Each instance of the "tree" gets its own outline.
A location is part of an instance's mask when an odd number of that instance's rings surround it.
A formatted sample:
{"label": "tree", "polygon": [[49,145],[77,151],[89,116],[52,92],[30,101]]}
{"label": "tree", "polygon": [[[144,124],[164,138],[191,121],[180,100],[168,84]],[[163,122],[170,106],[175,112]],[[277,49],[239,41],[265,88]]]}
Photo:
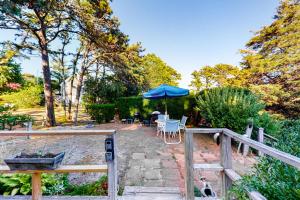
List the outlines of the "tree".
{"label": "tree", "polygon": [[260,31],[256,32],[255,36],[246,44],[247,49],[242,51],[243,55],[243,60],[242,64],[244,69],[248,71],[251,75],[248,80],[248,84],[253,86],[258,90],[263,90],[270,89],[269,94],[266,99],[269,109],[278,111],[287,116],[297,117],[300,110],[300,101],[299,97],[300,93],[300,40],[300,7],[299,0],[283,0],[278,8],[277,13],[274,17],[274,21],[271,25],[263,27]]}
{"label": "tree", "polygon": [[192,73],[192,80],[190,85],[195,89],[193,90],[199,91],[203,89],[208,89],[214,87],[225,87],[229,86],[240,87],[244,85],[246,75],[244,71],[241,71],[241,69],[237,67],[231,65],[225,64],[217,64],[217,65],[210,67],[212,66],[205,66],[203,67],[197,71],[197,70]]}
{"label": "tree", "polygon": [[74,81],[77,71],[77,67],[81,52],[81,47],[79,47],[76,54],[71,61],[71,70],[70,81],[69,94],[68,109],[68,119],[71,119],[72,115],[72,107],[73,101],[72,103],[73,97],[73,93]]}
{"label": "tree", "polygon": [[119,30],[119,23],[117,19],[112,17],[112,11],[109,4],[109,1],[98,0],[94,1],[88,1],[80,2],[71,10],[75,13],[71,16],[75,16],[74,20],[78,23],[78,25],[81,29],[80,40],[82,53],[81,64],[80,70],[78,74],[78,79],[76,92],[75,105],[75,109],[73,113],[73,120],[76,125],[77,119],[79,106],[79,102],[81,94],[84,78],[89,71],[88,70],[94,66],[106,64],[108,63],[110,67],[114,68],[118,68],[118,65],[111,65],[114,61],[118,59],[118,54],[126,49],[128,37]]}
{"label": "tree", "polygon": [[2,0],[0,2],[0,28],[5,29],[12,29],[17,31],[19,38],[22,42],[22,48],[33,50],[37,50],[40,52],[42,61],[42,67],[44,82],[44,91],[46,106],[46,126],[55,126],[55,120],[53,96],[51,86],[51,76],[49,62],[49,45],[63,32],[71,30],[70,20],[70,16],[68,12],[67,5],[70,2],[66,0],[59,1],[53,0],[44,1],[46,0],[26,0],[22,1]]}
{"label": "tree", "polygon": [[180,74],[173,68],[169,66],[160,58],[154,54],[147,54],[147,55],[143,57],[141,65],[142,65],[144,72],[146,81],[148,85],[148,88],[153,88],[158,86],[162,84],[167,84],[175,86],[179,85],[178,84],[178,82],[181,78],[181,74]]}
{"label": "tree", "polygon": [[66,32],[60,36],[60,38],[62,42],[62,46],[57,53],[54,54],[53,57],[52,75],[58,82],[62,98],[62,102],[64,111],[64,115],[66,118],[67,110],[67,97],[66,84],[66,80],[68,77],[68,72],[70,68],[67,64],[66,58],[68,54],[66,49],[67,45],[71,42],[71,38],[69,34]]}
{"label": "tree", "polygon": [[125,91],[124,89],[123,94],[125,96],[132,96],[136,95],[149,88],[147,81],[147,75],[143,67],[142,62],[143,58],[141,54],[144,50],[141,45],[140,43],[135,43],[137,44],[128,45],[126,49],[120,53],[116,55],[116,59],[110,64],[119,67],[113,67],[113,72],[115,76],[115,79],[125,87]]}

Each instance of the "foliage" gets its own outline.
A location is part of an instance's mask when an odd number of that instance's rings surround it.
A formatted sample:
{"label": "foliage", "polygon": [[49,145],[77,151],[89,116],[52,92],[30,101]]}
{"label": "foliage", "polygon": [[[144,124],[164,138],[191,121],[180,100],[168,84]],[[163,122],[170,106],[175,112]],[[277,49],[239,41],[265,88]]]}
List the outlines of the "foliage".
{"label": "foliage", "polygon": [[16,53],[10,50],[6,50],[8,51],[2,52],[0,54],[0,92],[2,92],[9,89],[14,90],[14,88],[13,87],[9,87],[9,84],[21,84],[23,81],[21,73],[21,68],[19,64],[17,64],[13,61],[13,57],[15,54]]}
{"label": "foliage", "polygon": [[242,72],[240,68],[230,65],[226,64],[218,64],[214,66],[205,66],[200,69],[197,72],[197,70],[192,73],[192,80],[190,86],[194,88],[196,91],[200,91],[202,89],[207,89],[218,86],[221,87],[225,87],[229,86],[236,87],[242,87],[245,81],[244,78],[243,70]]}
{"label": "foliage", "polygon": [[[97,181],[90,183],[82,185],[78,185],[70,184],[68,180],[68,174],[60,175],[46,174],[42,174],[42,187],[43,195],[82,195],[99,196],[99,195],[103,196],[107,195],[108,186],[107,183],[107,176],[103,176]],[[6,196],[9,195],[13,196],[16,195],[30,195],[32,191],[31,180],[31,174],[2,174],[0,177],[0,193]]]}
{"label": "foliage", "polygon": [[89,76],[85,82],[85,92],[83,98],[85,103],[111,103],[115,101],[115,100],[123,95],[126,89],[122,83],[120,81],[116,80],[111,76],[105,77],[100,78],[100,79]]}
{"label": "foliage", "polygon": [[268,109],[277,111],[289,117],[297,117],[300,110],[299,98],[300,84],[299,80],[300,78],[300,64],[299,66],[300,58],[299,50],[300,48],[300,11],[299,13],[300,7],[299,1],[291,0],[283,0],[281,3],[274,18],[274,22],[270,25],[264,27],[256,33],[254,37],[246,44],[247,49],[242,51],[244,57],[242,63],[244,70],[250,74],[247,84],[253,87],[256,91],[260,91],[267,94],[264,98],[268,106]]}
{"label": "foliage", "polygon": [[[26,195],[31,194],[32,187],[31,186],[31,175],[29,174],[3,174],[1,175],[0,176],[0,194],[13,196],[19,194]],[[62,192],[63,190],[63,180],[58,175],[46,174],[42,174],[42,188],[43,194],[48,195],[54,195]]]}
{"label": "foliage", "polygon": [[0,96],[0,102],[3,103],[10,103],[15,105],[16,107],[21,108],[30,108],[34,107],[39,106],[43,103],[43,98],[42,93],[43,95],[43,90],[41,86],[40,85],[36,85],[36,86],[27,87],[17,92],[6,94]]}
{"label": "foliage", "polygon": [[142,64],[142,56],[141,54],[144,50],[139,42],[135,44],[129,45],[125,50],[125,51],[118,55],[119,59],[114,63],[119,67],[114,70],[114,76],[115,80],[118,80],[125,88],[124,92],[124,96],[131,96],[136,95],[145,90],[148,89],[148,84],[146,78],[147,75]]}
{"label": "foliage", "polygon": [[20,123],[29,122],[27,121],[32,121],[32,117],[28,115],[12,115],[10,111],[15,108],[9,104],[6,104],[2,105],[4,106],[0,105],[0,130],[2,130],[6,128],[6,126],[9,126],[9,130],[11,130],[13,126],[18,124]]}
{"label": "foliage", "polygon": [[[130,97],[123,97],[118,99],[116,105],[119,115],[121,119],[125,118],[133,117],[135,113],[140,113],[143,119],[149,119],[153,111],[159,111],[164,114],[165,110],[165,100],[154,100],[144,99],[140,96],[134,96]],[[176,119],[181,119],[182,115],[188,116],[189,120],[194,117],[195,113],[193,109],[195,105],[195,100],[194,96],[186,96],[186,97],[167,99],[168,114],[169,114],[171,118]]]}
{"label": "foliage", "polygon": [[278,135],[282,127],[282,125],[281,121],[276,119],[269,114],[270,113],[264,112],[263,113],[258,115],[254,120],[254,126],[257,128],[261,127],[264,128],[264,132],[275,137]]}
{"label": "foliage", "polygon": [[[264,156],[260,160],[254,167],[253,173],[243,177],[241,181],[240,181],[232,188],[231,193],[238,199],[248,199],[246,193],[245,189],[258,191],[268,199],[277,200],[291,200],[300,198],[300,171],[297,169],[276,159],[272,158],[268,156]],[[295,156],[300,157],[300,121],[294,121],[290,120],[284,122],[281,130],[277,137],[280,140],[272,145],[275,148],[291,154]]]}
{"label": "foliage", "polygon": [[[52,0],[46,1],[37,1],[27,0],[21,1],[5,0],[0,0],[0,17],[1,19],[0,28],[5,29],[11,29],[17,31],[17,36],[13,45],[21,51],[26,53],[34,51],[38,51],[41,55],[43,72],[45,101],[47,110],[46,125],[51,126],[55,125],[54,107],[49,60],[49,54],[75,55],[71,53],[60,51],[57,52],[51,48],[54,41],[64,40],[63,35],[70,33],[74,34],[75,43],[81,43],[84,48],[79,47],[80,51],[79,56],[82,69],[80,73],[81,78],[88,73],[88,68],[94,65],[105,65],[111,69],[119,69],[119,71],[126,71],[123,65],[115,65],[117,61],[121,60],[119,54],[124,52],[128,44],[128,37],[120,31],[119,27],[120,23],[116,18],[112,16],[112,11],[110,5],[110,0],[74,1],[63,0],[59,1]],[[80,93],[75,97],[79,102]],[[82,85],[78,85],[79,93]],[[60,60],[59,63],[66,67]],[[76,108],[78,108],[78,103],[76,103]]]}
{"label": "foliage", "polygon": [[115,111],[115,105],[113,104],[91,104],[86,106],[87,111],[91,117],[91,118],[95,120],[99,123],[100,123],[104,122],[102,121],[109,122],[114,119]]}
{"label": "foliage", "polygon": [[194,186],[194,196],[197,197],[202,197],[202,194],[198,187]]}
{"label": "foliage", "polygon": [[258,116],[258,112],[264,108],[264,105],[260,101],[258,97],[252,94],[249,90],[237,88],[226,87],[224,88],[215,88],[202,91],[197,98],[197,105],[196,109],[199,111],[201,116],[204,117],[207,122],[211,123],[211,126],[220,128],[225,127],[235,131],[239,133],[243,133],[249,119],[253,119]]}
{"label": "foliage", "polygon": [[141,64],[144,70],[145,78],[149,86],[149,88],[153,88],[157,87],[162,84],[166,84],[176,86],[178,85],[178,81],[181,79],[181,75],[174,69],[166,64],[163,60],[154,54],[147,54],[147,55],[143,57],[142,62]]}
{"label": "foliage", "polygon": [[124,119],[131,117],[133,117],[135,113],[140,112],[138,113],[143,113],[143,98],[140,96],[134,96],[130,97],[123,97],[119,98],[116,102],[116,106],[119,116],[120,119]]}
{"label": "foliage", "polygon": [[64,195],[78,196],[85,196],[89,195],[94,196],[106,196],[108,191],[108,181],[107,176],[102,176],[99,180],[95,182],[82,185],[73,185],[68,183],[68,185],[65,190]]}

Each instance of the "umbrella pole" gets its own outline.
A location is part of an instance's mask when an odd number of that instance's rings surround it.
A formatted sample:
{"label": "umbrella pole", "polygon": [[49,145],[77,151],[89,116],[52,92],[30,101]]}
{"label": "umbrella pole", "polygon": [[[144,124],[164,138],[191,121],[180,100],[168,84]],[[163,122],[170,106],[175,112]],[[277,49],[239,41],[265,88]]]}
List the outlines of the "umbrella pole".
{"label": "umbrella pole", "polygon": [[165,115],[167,115],[167,98],[165,96]]}

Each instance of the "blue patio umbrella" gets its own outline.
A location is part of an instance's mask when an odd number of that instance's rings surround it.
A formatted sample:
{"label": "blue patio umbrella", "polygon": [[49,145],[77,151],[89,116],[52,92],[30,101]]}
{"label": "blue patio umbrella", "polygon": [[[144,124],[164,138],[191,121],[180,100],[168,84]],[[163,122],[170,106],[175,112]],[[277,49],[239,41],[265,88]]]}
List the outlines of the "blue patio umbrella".
{"label": "blue patio umbrella", "polygon": [[143,93],[143,97],[147,99],[165,99],[165,108],[167,114],[167,104],[166,99],[169,98],[180,97],[189,95],[189,90],[173,86],[167,85],[168,84],[163,84],[158,87],[151,90],[145,93]]}

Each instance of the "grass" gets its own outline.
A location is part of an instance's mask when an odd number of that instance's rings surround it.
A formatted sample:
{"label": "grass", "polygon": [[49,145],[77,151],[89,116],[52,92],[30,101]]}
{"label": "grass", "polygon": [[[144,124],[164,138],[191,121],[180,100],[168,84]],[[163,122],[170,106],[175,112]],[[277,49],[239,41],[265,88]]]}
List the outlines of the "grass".
{"label": "grass", "polygon": [[[45,107],[34,107],[36,108],[17,109],[18,110],[14,111],[14,114],[26,114],[32,116],[35,122],[35,126],[40,126],[38,125],[42,124],[37,122],[42,122],[45,118]],[[72,116],[71,119],[68,119],[68,114],[67,112],[65,117],[65,115],[63,107],[59,106],[55,107],[55,115],[57,124],[64,124],[64,125],[68,124],[72,124]],[[90,119],[89,115],[86,113],[84,108],[80,108],[82,109],[79,109],[78,121],[89,121]]]}

